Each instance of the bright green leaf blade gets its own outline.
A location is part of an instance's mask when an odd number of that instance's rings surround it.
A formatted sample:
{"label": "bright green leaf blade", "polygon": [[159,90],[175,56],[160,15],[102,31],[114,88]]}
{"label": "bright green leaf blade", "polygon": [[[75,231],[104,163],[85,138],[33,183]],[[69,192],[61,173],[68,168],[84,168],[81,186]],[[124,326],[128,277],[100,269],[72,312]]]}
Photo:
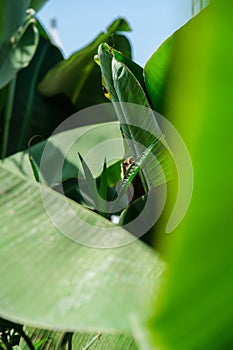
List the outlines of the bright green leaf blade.
{"label": "bright green leaf blade", "polygon": [[[196,16],[187,23],[166,40],[151,57],[147,62],[144,69],[144,73],[146,88],[148,95],[148,97],[154,110],[168,117],[166,113],[169,108],[174,108],[168,96],[170,90],[170,86],[175,82],[179,73],[174,63],[176,60],[176,56],[179,49],[178,45],[180,33],[188,33],[191,27],[198,25],[199,21],[199,16]],[[168,118],[173,121],[172,115]]]}
{"label": "bright green leaf blade", "polygon": [[150,101],[154,110],[160,113],[164,113],[166,107],[166,103],[170,103],[166,99],[166,89],[170,77],[169,76],[173,60],[173,47],[175,38],[173,37],[176,35],[173,35],[164,42],[148,61],[145,66],[144,71],[145,81],[146,87]]}
{"label": "bright green leaf blade", "polygon": [[118,50],[126,50],[126,54],[129,54],[130,45],[126,43],[127,39],[121,36],[117,37],[115,33],[117,31],[125,31],[129,29],[128,23],[122,19],[117,19],[108,27],[106,32],[101,33],[88,45],[74,54],[68,59],[63,61],[50,70],[42,81],[39,86],[40,91],[46,96],[53,96],[57,94],[63,93],[67,95],[71,101],[76,107],[79,110],[98,103],[103,103],[107,101],[102,90],[100,70],[99,69],[94,61],[94,56],[96,55],[99,45],[103,42],[112,41]]}
{"label": "bright green leaf blade", "polygon": [[[148,299],[155,285],[159,283],[160,276],[163,266],[154,252],[139,241],[113,249],[97,249],[78,244],[61,233],[50,220],[42,202],[40,190],[49,201],[51,207],[47,206],[65,226],[67,232],[75,239],[81,239],[85,241],[89,237],[93,245],[103,246],[116,245],[120,242],[128,242],[133,238],[127,232],[112,224],[96,214],[67,199],[66,203],[70,204],[77,216],[75,223],[70,219],[69,210],[64,208],[64,197],[49,189],[38,185],[8,171],[2,164],[0,174],[1,180],[0,243],[0,255],[2,263],[0,266],[1,284],[0,296],[1,300],[0,313],[3,317],[35,326],[54,329],[91,331],[109,330],[130,331],[131,317],[138,317],[146,312],[143,300]],[[106,232],[100,229],[102,227],[106,227]],[[85,227],[84,222],[90,223]]]}
{"label": "bright green leaf blade", "polygon": [[[174,116],[174,109],[167,109],[168,116],[174,119],[189,148],[194,166],[195,182],[193,197],[189,211],[181,226],[172,234],[173,238],[169,261],[170,265],[166,284],[159,300],[154,306],[154,315],[148,323],[150,334],[146,328],[144,335],[141,339],[145,349],[188,350],[221,349],[225,350],[231,348],[233,343],[233,313],[232,306],[233,284],[232,279],[233,269],[232,202],[233,182],[232,151],[230,145],[233,125],[231,112],[232,104],[232,94],[233,68],[232,64],[233,48],[229,44],[233,27],[232,21],[233,9],[232,1],[223,1],[215,0],[212,5],[186,27],[187,31],[181,31],[176,40],[176,58],[174,64],[177,74],[176,79],[171,86],[170,96],[171,102],[176,104],[177,108]],[[135,335],[141,332],[138,326]]]}
{"label": "bright green leaf blade", "polygon": [[[153,135],[161,134],[160,130],[153,113],[149,108],[149,103],[143,90],[139,82],[129,68],[123,63],[115,58],[109,48],[109,47],[104,44],[99,47],[99,56],[101,65],[101,69],[108,89],[112,98],[112,102],[124,102],[113,104],[117,111],[117,115],[121,125],[124,135],[126,139],[133,140],[139,143],[141,142],[146,143],[145,146],[149,147],[155,138]],[[135,111],[132,104],[137,104],[141,106],[148,107],[144,110],[146,111],[144,120],[144,124],[141,124],[141,129],[133,127],[138,124],[138,113],[134,113]],[[134,141],[130,147],[131,154],[136,160],[141,154],[141,148],[140,150],[136,147]],[[143,128],[143,126],[149,124],[151,127],[151,138],[146,131],[149,127]]]}

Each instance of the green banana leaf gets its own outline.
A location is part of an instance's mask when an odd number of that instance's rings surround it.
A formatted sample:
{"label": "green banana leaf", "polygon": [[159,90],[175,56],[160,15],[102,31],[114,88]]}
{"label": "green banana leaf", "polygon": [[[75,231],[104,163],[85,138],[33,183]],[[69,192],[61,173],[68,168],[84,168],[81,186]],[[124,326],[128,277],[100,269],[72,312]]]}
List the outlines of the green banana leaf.
{"label": "green banana leaf", "polygon": [[[106,44],[102,44],[99,48],[99,57],[102,73],[114,107],[126,142],[126,157],[130,156],[135,160],[140,158],[145,150],[150,148],[152,144],[156,143],[158,139],[165,139],[156,118],[161,116],[156,115],[150,107],[149,102],[140,82],[135,76],[141,77],[140,69],[127,61],[122,59],[115,51]],[[160,216],[166,203],[166,183],[174,179],[174,164],[171,158],[169,147],[166,142],[160,142],[160,146],[151,152],[143,165],[140,177],[145,194],[150,193],[142,203],[147,203],[146,207],[139,205],[143,209],[140,216],[136,216],[136,220],[129,222],[128,218],[135,218],[132,214],[132,206],[129,204],[129,211],[124,211],[124,220],[120,219],[120,223],[124,223],[124,228],[140,237],[153,227]],[[166,223],[174,217],[173,212],[169,219],[167,217]],[[156,197],[156,210],[154,210],[154,201]],[[156,187],[157,195],[153,192]],[[133,68],[134,74],[129,67]],[[180,203],[177,197],[177,203]]]}
{"label": "green banana leaf", "polygon": [[69,98],[78,111],[92,105],[107,102],[102,90],[100,71],[94,60],[94,57],[97,53],[98,46],[103,42],[108,41],[117,48],[122,51],[131,58],[131,49],[129,41],[123,36],[118,34],[118,32],[130,31],[129,24],[123,19],[119,18],[112,22],[105,32],[100,33],[92,42],[82,49],[75,53],[68,59],[61,62],[48,72],[48,73],[39,85],[40,92],[46,96],[52,96],[63,93]]}
{"label": "green banana leaf", "polygon": [[[99,48],[99,57],[102,73],[118,117],[124,136],[129,148],[129,153],[135,160],[139,158],[145,150],[149,148],[156,140],[162,137],[162,133],[156,119],[155,115],[151,109],[145,93],[139,81],[129,67],[133,67],[133,70],[137,72],[137,76],[141,76],[137,67],[128,63],[128,60],[124,60],[113,50],[106,44],[102,44]],[[157,169],[161,166],[158,161],[162,159],[167,163],[169,158],[165,156],[166,151],[165,146],[159,154],[156,149],[154,153],[158,158],[156,163],[155,157],[150,157],[150,159],[145,165],[145,169],[147,185],[150,189],[158,185]],[[166,182],[165,177],[163,177],[163,183]]]}
{"label": "green banana leaf", "polygon": [[[153,316],[145,323],[144,335],[139,325],[135,326],[135,336],[141,339],[141,349],[179,350],[230,349],[233,343],[233,313],[232,306],[233,284],[232,280],[233,266],[232,206],[233,176],[231,143],[233,122],[231,113],[233,72],[232,60],[233,56],[233,47],[228,44],[231,40],[233,7],[232,1],[224,1],[216,0],[196,18],[196,24],[190,25],[177,36],[175,43],[175,54],[174,68],[177,73],[175,81],[171,82],[170,91],[166,97],[172,100],[166,114],[174,119],[187,143],[192,157],[195,176],[195,183],[193,197],[188,214],[181,225],[173,234],[174,238],[169,257],[169,270],[167,274],[167,282],[154,305]],[[176,110],[170,108],[172,104],[176,104]]]}
{"label": "green banana leaf", "polygon": [[[135,113],[133,113],[129,110],[124,111],[127,107],[126,103],[134,103],[143,106],[150,107],[145,94],[138,81],[126,64],[121,61],[116,59],[110,47],[106,44],[101,44],[98,53],[102,73],[108,90],[112,100],[117,111],[117,116],[120,122],[125,138],[138,141],[142,140],[146,133],[144,130],[144,135],[142,135],[143,130],[137,129],[133,126],[137,123]],[[137,158],[141,155],[142,151],[137,148],[133,142],[130,147],[131,155],[132,157]],[[148,143],[148,147],[152,143],[150,138]],[[119,104],[118,102],[124,102]],[[153,123],[156,123],[155,119]],[[149,116],[147,120],[148,122]]]}
{"label": "green banana leaf", "polygon": [[[1,317],[21,323],[43,328],[68,330],[95,331],[118,330],[122,332],[130,332],[131,319],[147,312],[144,304],[150,297],[152,291],[159,283],[163,265],[154,251],[130,235],[126,231],[52,190],[6,169],[3,162],[0,166],[0,189],[1,193],[0,202],[0,255],[2,263],[0,267],[1,283],[0,297],[1,301],[0,312]],[[70,209],[75,214],[72,220]],[[100,249],[96,247],[106,247],[106,249]]]}

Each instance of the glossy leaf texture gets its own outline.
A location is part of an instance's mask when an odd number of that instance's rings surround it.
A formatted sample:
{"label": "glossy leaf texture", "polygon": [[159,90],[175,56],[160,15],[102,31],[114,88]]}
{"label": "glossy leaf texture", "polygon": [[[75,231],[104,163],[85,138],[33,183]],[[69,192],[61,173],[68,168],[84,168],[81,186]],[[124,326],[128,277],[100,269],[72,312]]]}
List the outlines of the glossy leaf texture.
{"label": "glossy leaf texture", "polygon": [[[229,349],[233,342],[232,328],[233,324],[232,298],[233,290],[232,274],[233,270],[233,261],[232,248],[233,244],[232,227],[233,223],[232,214],[233,169],[231,160],[232,154],[230,143],[233,125],[231,113],[232,108],[233,50],[229,44],[233,27],[232,21],[233,5],[231,1],[224,2],[216,0],[205,10],[176,35],[174,69],[177,73],[176,78],[171,84],[167,98],[172,99],[167,111],[168,116],[173,118],[180,132],[185,139],[191,155],[195,174],[195,183],[192,202],[189,211],[180,227],[173,234],[173,240],[169,260],[169,270],[167,274],[167,282],[154,306],[153,315],[146,324],[145,332],[141,339],[141,349],[151,349],[158,348],[162,350]],[[136,327],[136,333],[140,338],[140,327]],[[170,107],[176,103],[176,110]]]}
{"label": "glossy leaf texture", "polygon": [[[0,267],[1,285],[0,297],[2,301],[0,309],[1,316],[10,320],[43,328],[68,330],[97,331],[118,330],[122,332],[129,332],[131,327],[131,318],[140,317],[146,313],[145,302],[150,297],[154,287],[159,285],[160,277],[164,267],[154,251],[139,241],[128,244],[133,239],[127,232],[74,202],[47,188],[9,171],[2,164],[0,173],[1,181],[0,214],[1,218],[0,253],[2,263]],[[65,235],[54,225],[56,218],[65,230]],[[70,215],[70,209],[75,213],[75,222]],[[95,247],[118,247],[114,249],[100,249]],[[92,247],[85,246],[89,241]]]}
{"label": "glossy leaf texture", "polygon": [[107,102],[102,89],[101,76],[99,69],[94,60],[94,56],[97,54],[98,46],[103,42],[108,41],[113,45],[130,57],[131,57],[131,49],[130,44],[127,38],[117,32],[124,32],[130,30],[129,24],[123,19],[119,18],[109,25],[105,32],[100,33],[92,42],[82,49],[73,54],[70,58],[61,62],[48,72],[44,79],[40,82],[39,89],[44,96],[52,96],[63,93],[68,97],[77,110],[80,110],[94,104]]}

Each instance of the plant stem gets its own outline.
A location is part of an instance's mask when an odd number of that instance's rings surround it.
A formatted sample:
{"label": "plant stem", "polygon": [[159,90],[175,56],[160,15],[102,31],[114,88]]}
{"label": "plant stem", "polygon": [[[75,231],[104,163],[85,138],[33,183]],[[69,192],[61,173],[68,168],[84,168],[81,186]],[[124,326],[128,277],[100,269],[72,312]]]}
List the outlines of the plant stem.
{"label": "plant stem", "polygon": [[12,115],[13,105],[15,90],[16,83],[17,79],[17,76],[15,76],[11,81],[9,85],[9,89],[7,98],[6,107],[4,118],[3,127],[3,133],[2,138],[1,153],[0,158],[5,158],[7,151],[8,139],[9,137],[10,123]]}
{"label": "plant stem", "polygon": [[192,0],[192,16],[196,15],[195,14],[195,0]]}
{"label": "plant stem", "polygon": [[101,334],[102,333],[98,333],[95,337],[91,339],[91,340],[86,346],[81,349],[83,350],[88,350],[95,341],[100,338]]}
{"label": "plant stem", "polygon": [[203,0],[200,0],[200,12],[203,8]]}

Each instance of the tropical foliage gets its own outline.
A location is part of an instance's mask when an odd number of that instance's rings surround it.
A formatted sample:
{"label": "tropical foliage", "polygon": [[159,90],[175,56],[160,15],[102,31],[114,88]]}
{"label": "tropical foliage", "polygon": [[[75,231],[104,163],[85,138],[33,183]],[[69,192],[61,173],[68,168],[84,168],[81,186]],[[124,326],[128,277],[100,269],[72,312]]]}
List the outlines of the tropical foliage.
{"label": "tropical foliage", "polygon": [[[230,349],[233,343],[232,331],[233,315],[231,304],[233,285],[231,278],[233,265],[231,225],[232,172],[230,147],[232,119],[230,114],[233,52],[231,44],[233,6],[231,1],[213,0],[210,5],[166,40],[142,68],[133,61],[131,46],[126,34],[130,29],[128,22],[121,18],[115,20],[89,44],[65,60],[59,48],[54,46],[35,14],[45,0],[1,0],[0,23],[0,209],[0,274],[1,278],[0,299],[0,349],[114,349],[133,350],[140,349],[179,350]],[[185,183],[179,183],[178,171],[170,141],[164,130],[158,112],[175,126],[185,142],[190,153],[194,171],[194,188],[189,210],[181,224],[169,235],[165,233],[167,224],[180,190],[189,190]],[[139,240],[136,230],[141,231],[153,213],[159,208],[164,187],[167,191],[166,202],[159,219],[151,224]],[[88,153],[102,143],[108,145],[108,140],[118,140],[115,160],[101,150],[93,155]],[[130,225],[143,211],[146,215],[135,225]],[[71,218],[70,207],[75,215],[75,221]],[[67,119],[71,114],[80,118]]]}

